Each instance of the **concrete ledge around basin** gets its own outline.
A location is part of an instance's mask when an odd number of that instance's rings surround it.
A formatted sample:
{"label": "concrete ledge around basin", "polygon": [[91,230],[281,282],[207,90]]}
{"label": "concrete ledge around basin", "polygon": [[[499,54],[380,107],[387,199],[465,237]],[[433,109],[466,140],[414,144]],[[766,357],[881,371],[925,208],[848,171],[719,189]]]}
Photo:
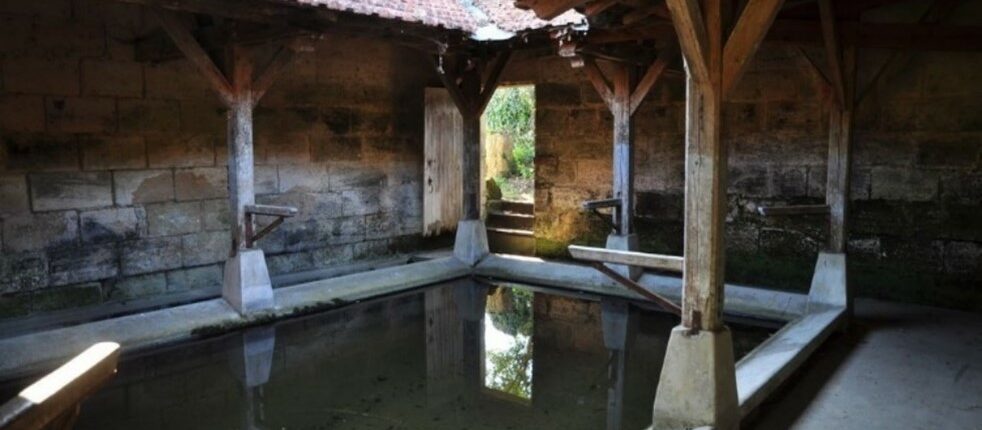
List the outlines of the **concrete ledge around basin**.
{"label": "concrete ledge around basin", "polygon": [[191,304],[34,333],[0,340],[0,379],[29,374],[55,366],[61,361],[82,351],[94,343],[108,341],[120,343],[126,351],[189,338],[196,334],[220,333],[248,325],[265,323],[278,318],[335,307],[341,304],[394,293],[462,277],[471,274],[471,268],[453,258],[442,258],[306,283],[274,290],[275,309],[270,312],[243,318],[222,299],[213,299]]}
{"label": "concrete ledge around basin", "polygon": [[846,308],[834,308],[830,307],[807,314],[788,324],[740,360],[736,365],[736,373],[738,398],[742,416],[746,416],[758,406],[798,369],[841,323],[845,316]]}
{"label": "concrete ledge around basin", "polygon": [[[499,254],[492,254],[476,265],[474,273],[479,276],[538,285],[641,300],[641,296],[618,284],[593,268],[588,266],[569,263],[546,261],[538,258]],[[785,321],[792,321],[805,313],[808,299],[807,295],[797,293],[726,284],[724,309],[727,313],[758,318]],[[637,282],[652,291],[676,301],[681,301],[682,280],[678,277],[644,273]]]}

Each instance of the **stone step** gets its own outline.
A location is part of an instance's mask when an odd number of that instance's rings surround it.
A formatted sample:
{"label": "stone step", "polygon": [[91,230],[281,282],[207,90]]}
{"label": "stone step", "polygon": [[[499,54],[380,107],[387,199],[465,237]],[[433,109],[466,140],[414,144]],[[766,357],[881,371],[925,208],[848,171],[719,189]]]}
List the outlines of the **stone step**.
{"label": "stone step", "polygon": [[522,229],[496,228],[490,227],[487,229],[489,246],[491,252],[498,253],[525,255],[534,255],[535,251],[535,240],[533,231]]}
{"label": "stone step", "polygon": [[509,212],[505,212],[489,211],[486,225],[490,228],[501,228],[527,230],[533,230],[534,226],[534,215]]}
{"label": "stone step", "polygon": [[488,207],[489,211],[493,211],[507,213],[513,213],[530,215],[534,215],[534,204],[527,202],[520,202],[504,200],[492,200],[488,202]]}

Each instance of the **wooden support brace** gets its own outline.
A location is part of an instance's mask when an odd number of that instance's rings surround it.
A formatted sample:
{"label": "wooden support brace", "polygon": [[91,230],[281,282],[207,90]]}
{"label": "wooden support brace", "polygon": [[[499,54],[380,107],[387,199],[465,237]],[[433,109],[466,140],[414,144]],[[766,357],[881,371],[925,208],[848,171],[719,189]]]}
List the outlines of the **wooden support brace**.
{"label": "wooden support brace", "polygon": [[701,8],[698,0],[665,0],[671,13],[681,50],[686,61],[686,66],[697,83],[710,84],[710,71],[708,65],[709,37]]}
{"label": "wooden support brace", "polygon": [[205,50],[201,47],[180,15],[169,11],[157,11],[157,17],[159,22],[177,46],[210,83],[212,87],[226,104],[231,104],[234,98],[234,89],[229,81]]}
{"label": "wooden support brace", "polygon": [[[296,216],[298,212],[297,208],[265,205],[245,205],[246,223],[246,248],[253,248],[256,242],[280,225],[286,218]],[[254,232],[255,220],[255,216],[272,216],[277,218],[275,220],[258,232]]]}
{"label": "wooden support brace", "polygon": [[275,81],[278,76],[283,72],[292,61],[294,53],[292,48],[284,45],[280,47],[274,55],[272,59],[264,68],[261,74],[255,80],[252,86],[252,99],[257,102],[262,98]]}
{"label": "wooden support brace", "polygon": [[678,316],[682,316],[682,309],[676,304],[669,299],[648,290],[631,279],[624,276],[602,263],[595,263],[591,266],[616,282],[637,293],[643,297],[657,304],[668,312]]}
{"label": "wooden support brace", "polygon": [[674,47],[661,50],[657,58],[648,68],[646,72],[631,94],[630,109],[631,114],[635,113],[637,109],[650,91],[660,80],[665,73],[669,65],[675,58],[678,53],[676,49]]}
{"label": "wooden support brace", "polygon": [[614,97],[613,91],[609,82],[594,60],[590,58],[584,58],[584,70],[587,74],[589,80],[594,87],[600,97],[608,107],[608,109],[613,109]]}
{"label": "wooden support brace", "polygon": [[841,62],[841,49],[839,43],[840,36],[836,21],[836,17],[830,0],[818,0],[821,20],[821,24],[824,43],[829,69],[829,76],[837,105],[840,109],[844,108],[848,102],[851,104],[851,100],[847,101],[845,91],[845,85],[843,81],[843,72]]}
{"label": "wooden support brace", "polygon": [[750,0],[745,7],[725,45],[723,56],[723,65],[722,88],[724,99],[732,92],[748,67],[753,57],[774,21],[785,0]]}

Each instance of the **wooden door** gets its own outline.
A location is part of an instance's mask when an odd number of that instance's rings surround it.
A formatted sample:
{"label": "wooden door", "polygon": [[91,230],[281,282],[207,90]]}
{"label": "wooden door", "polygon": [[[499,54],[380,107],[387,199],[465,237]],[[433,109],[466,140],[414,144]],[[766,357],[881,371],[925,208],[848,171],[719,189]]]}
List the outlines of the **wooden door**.
{"label": "wooden door", "polygon": [[425,92],[424,181],[424,237],[455,230],[461,216],[462,194],[462,163],[463,119],[445,88],[426,88]]}

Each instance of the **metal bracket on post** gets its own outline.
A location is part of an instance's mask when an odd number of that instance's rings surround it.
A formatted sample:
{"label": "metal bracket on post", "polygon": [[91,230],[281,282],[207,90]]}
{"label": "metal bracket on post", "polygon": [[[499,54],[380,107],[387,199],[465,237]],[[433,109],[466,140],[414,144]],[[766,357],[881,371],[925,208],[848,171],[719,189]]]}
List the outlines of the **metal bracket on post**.
{"label": "metal bracket on post", "polygon": [[[281,224],[286,218],[296,216],[298,212],[297,208],[265,205],[247,205],[245,208],[246,240],[245,247],[251,249],[258,240],[269,233]],[[254,220],[255,216],[273,216],[278,218],[258,232],[255,232]]]}
{"label": "metal bracket on post", "polygon": [[619,213],[621,209],[621,199],[610,199],[587,201],[582,202],[582,208],[596,216],[612,228],[614,234],[620,234],[620,227],[616,222],[611,221],[611,217],[600,212],[599,209],[610,208],[614,211],[613,218],[620,218]]}

